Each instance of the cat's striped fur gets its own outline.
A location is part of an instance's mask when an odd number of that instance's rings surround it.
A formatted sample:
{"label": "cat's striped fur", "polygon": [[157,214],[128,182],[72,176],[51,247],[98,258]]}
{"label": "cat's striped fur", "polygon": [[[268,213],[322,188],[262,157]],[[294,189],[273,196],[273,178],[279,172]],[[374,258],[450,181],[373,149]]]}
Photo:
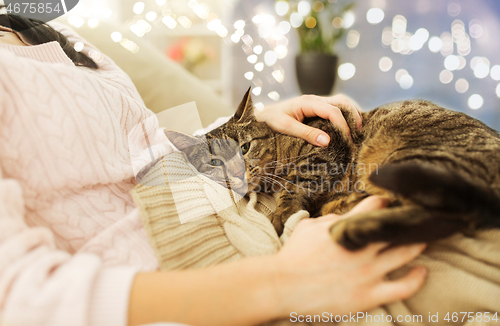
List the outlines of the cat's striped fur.
{"label": "cat's striped fur", "polygon": [[[246,165],[245,181],[249,184],[247,190],[271,193],[277,197],[279,207],[270,218],[278,233],[282,232],[284,224],[290,215],[301,209],[306,209],[313,215],[332,213],[345,213],[366,196],[376,194],[390,197],[393,205],[389,208],[359,215],[338,222],[332,228],[332,236],[347,248],[355,250],[375,241],[385,241],[397,244],[430,241],[445,237],[456,232],[470,232],[478,228],[500,226],[500,138],[498,133],[477,120],[462,113],[451,111],[421,100],[392,103],[363,114],[363,128],[358,132],[348,111],[342,110],[352,132],[352,143],[334,124],[319,118],[306,119],[305,123],[323,130],[331,136],[331,142],[326,148],[316,147],[303,140],[274,132],[265,124],[254,119],[252,101],[248,90],[234,117],[229,122],[206,135],[208,141],[216,139],[231,139],[237,142],[217,153],[201,149],[201,143],[176,133],[167,133],[172,142],[191,144],[190,150],[184,150],[188,158],[201,172],[203,164],[196,153],[205,152],[206,158],[220,157],[229,162],[239,155]],[[227,174],[233,173],[223,166]]]}

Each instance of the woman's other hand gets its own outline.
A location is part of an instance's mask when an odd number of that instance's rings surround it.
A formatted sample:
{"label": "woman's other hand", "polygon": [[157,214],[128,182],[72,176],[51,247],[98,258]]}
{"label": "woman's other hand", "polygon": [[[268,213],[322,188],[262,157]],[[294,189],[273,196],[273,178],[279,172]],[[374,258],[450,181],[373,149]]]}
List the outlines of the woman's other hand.
{"label": "woman's other hand", "polygon": [[339,108],[340,105],[351,111],[355,119],[356,127],[361,130],[362,124],[362,116],[360,111],[351,102],[345,95],[337,95],[329,97],[323,97],[312,95],[304,95],[289,100],[269,105],[260,111],[256,110],[255,114],[258,121],[266,122],[273,130],[289,135],[301,138],[316,146],[327,146],[330,140],[329,135],[318,129],[303,124],[302,121],[307,117],[313,117],[317,116],[329,120],[336,125],[351,139],[351,133],[347,123]]}
{"label": "woman's other hand", "polygon": [[416,293],[423,284],[427,273],[424,267],[416,267],[405,276],[397,280],[391,281],[384,279],[388,273],[415,259],[425,248],[426,244],[419,244],[400,246],[381,251],[387,247],[388,243],[374,243],[359,251],[352,252],[333,242],[330,236],[329,229],[337,220],[358,213],[383,208],[388,204],[383,198],[374,196],[366,199],[345,216],[329,215],[315,219],[310,219],[300,222],[283,248],[278,254],[279,263],[275,273],[275,290],[278,297],[276,301],[282,303],[280,309],[283,317],[289,317],[291,312],[299,314],[318,314],[329,312],[340,315],[351,312],[366,311],[381,305],[407,298]]}

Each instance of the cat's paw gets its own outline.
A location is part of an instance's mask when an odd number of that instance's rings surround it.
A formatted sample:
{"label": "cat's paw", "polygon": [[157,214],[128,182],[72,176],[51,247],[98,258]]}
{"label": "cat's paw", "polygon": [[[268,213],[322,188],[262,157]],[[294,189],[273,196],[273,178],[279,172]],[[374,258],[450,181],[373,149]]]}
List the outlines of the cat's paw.
{"label": "cat's paw", "polygon": [[380,221],[373,219],[368,218],[364,219],[348,219],[342,220],[336,223],[330,228],[330,232],[332,239],[350,251],[355,251],[363,248],[370,243],[381,240],[378,236],[381,225]]}
{"label": "cat's paw", "polygon": [[281,214],[276,214],[276,213],[272,215],[269,218],[272,224],[278,235],[279,236],[281,236],[284,230],[284,224],[282,221]]}

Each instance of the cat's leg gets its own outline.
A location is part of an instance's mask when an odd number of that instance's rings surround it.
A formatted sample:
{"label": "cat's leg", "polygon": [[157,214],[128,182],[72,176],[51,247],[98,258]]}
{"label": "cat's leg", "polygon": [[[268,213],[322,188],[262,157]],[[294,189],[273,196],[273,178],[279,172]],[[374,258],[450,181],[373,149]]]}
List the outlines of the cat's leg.
{"label": "cat's leg", "polygon": [[307,202],[305,197],[300,194],[291,192],[287,189],[285,189],[281,192],[277,202],[277,207],[275,211],[269,218],[274,227],[279,235],[281,235],[284,229],[284,225],[290,216],[295,213],[299,211],[304,209]]}
{"label": "cat's leg", "polygon": [[339,221],[330,228],[332,238],[346,248],[353,251],[360,249],[373,242],[386,242],[396,245],[413,243],[428,242],[446,237],[456,232],[467,228],[467,223],[460,219],[455,218],[454,214],[428,210],[416,205],[408,205],[361,213]]}

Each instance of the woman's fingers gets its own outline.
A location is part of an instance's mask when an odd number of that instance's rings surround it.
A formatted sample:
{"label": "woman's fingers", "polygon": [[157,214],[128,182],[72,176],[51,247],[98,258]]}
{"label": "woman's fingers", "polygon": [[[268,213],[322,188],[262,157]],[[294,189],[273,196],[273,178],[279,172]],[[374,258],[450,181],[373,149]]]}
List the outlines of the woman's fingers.
{"label": "woman's fingers", "polygon": [[351,103],[348,98],[342,95],[334,95],[336,96],[328,97],[317,97],[318,100],[325,102],[333,106],[337,106],[341,105],[346,109],[352,112],[353,116],[355,120],[356,127],[358,130],[362,128],[362,124],[363,120],[362,115],[359,109]]}
{"label": "woman's fingers", "polygon": [[339,220],[341,220],[343,217],[340,215],[333,214],[329,214],[316,218],[315,220],[331,224],[333,224]]}
{"label": "woman's fingers", "polygon": [[394,281],[385,281],[375,286],[371,292],[371,297],[374,301],[378,301],[378,305],[387,304],[396,301],[408,298],[417,292],[423,286],[427,273],[427,268],[419,266],[412,269],[406,276]]}
{"label": "woman's fingers", "polygon": [[379,196],[370,196],[362,201],[358,204],[350,211],[346,214],[345,213],[344,217],[349,217],[356,214],[380,209],[387,207],[389,205],[390,201],[388,198]]}
{"label": "woman's fingers", "polygon": [[335,125],[338,127],[352,140],[351,133],[350,129],[343,115],[339,108],[326,101],[323,101],[321,97],[313,96],[309,95],[303,97],[304,99],[301,104],[302,113],[306,117],[311,117],[318,116],[324,119],[328,119]]}
{"label": "woman's fingers", "polygon": [[400,267],[413,260],[421,254],[425,249],[427,245],[425,244],[414,244],[412,245],[400,246],[389,249],[380,253],[374,266],[374,273],[384,274],[384,275]]}
{"label": "woman's fingers", "polygon": [[328,145],[330,141],[330,138],[328,134],[318,129],[304,124],[289,116],[285,116],[280,120],[275,122],[270,126],[276,131],[284,133],[288,135],[296,137],[301,138],[314,145],[323,147]]}

